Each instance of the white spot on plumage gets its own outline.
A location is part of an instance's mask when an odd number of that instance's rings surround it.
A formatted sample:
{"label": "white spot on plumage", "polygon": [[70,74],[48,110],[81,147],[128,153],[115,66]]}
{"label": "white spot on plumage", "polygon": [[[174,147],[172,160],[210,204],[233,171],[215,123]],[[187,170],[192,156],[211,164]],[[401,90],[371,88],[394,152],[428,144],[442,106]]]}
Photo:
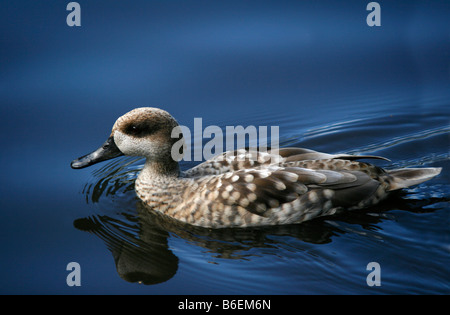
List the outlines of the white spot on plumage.
{"label": "white spot on plumage", "polygon": [[249,199],[245,198],[241,198],[239,202],[239,205],[245,208],[245,207],[249,206],[250,202]]}
{"label": "white spot on plumage", "polygon": [[308,190],[307,186],[306,186],[302,184],[296,184],[294,187],[294,191],[299,194],[303,194],[307,192]]}
{"label": "white spot on plumage", "polygon": [[310,193],[309,191],[308,197],[311,202],[316,203],[319,199],[317,193],[315,191],[311,191]]}
{"label": "white spot on plumage", "polygon": [[255,224],[260,223],[258,222],[262,219],[260,217],[256,215],[252,215],[251,218],[251,223]]}
{"label": "white spot on plumage", "polygon": [[337,212],[337,208],[333,208],[328,211],[328,215],[332,215],[336,213]]}
{"label": "white spot on plumage", "polygon": [[212,191],[210,195],[212,197],[210,198],[214,200],[217,199],[219,196],[219,191],[217,190],[213,190],[215,191]]}
{"label": "white spot on plumage", "polygon": [[252,174],[249,174],[245,175],[244,179],[247,183],[251,183],[254,179],[254,176]]}
{"label": "white spot on plumage", "polygon": [[286,189],[286,185],[284,183],[280,182],[276,181],[278,182],[275,182],[275,187],[276,189],[281,191]]}
{"label": "white spot on plumage", "polygon": [[232,214],[231,207],[227,206],[226,208],[225,206],[224,212],[224,216],[226,217],[230,217]]}
{"label": "white spot on plumage", "polygon": [[250,202],[252,202],[256,200],[257,199],[257,195],[254,193],[249,193],[247,197]]}
{"label": "white spot on plumage", "polygon": [[267,170],[263,170],[259,172],[260,177],[263,178],[269,177],[271,174],[271,172]]}
{"label": "white spot on plumage", "polygon": [[334,191],[330,189],[324,189],[323,192],[325,198],[330,199],[334,196]]}
{"label": "white spot on plumage", "polygon": [[299,178],[297,174],[289,172],[287,172],[285,173],[285,177],[288,181],[292,182],[296,182],[298,179]]}

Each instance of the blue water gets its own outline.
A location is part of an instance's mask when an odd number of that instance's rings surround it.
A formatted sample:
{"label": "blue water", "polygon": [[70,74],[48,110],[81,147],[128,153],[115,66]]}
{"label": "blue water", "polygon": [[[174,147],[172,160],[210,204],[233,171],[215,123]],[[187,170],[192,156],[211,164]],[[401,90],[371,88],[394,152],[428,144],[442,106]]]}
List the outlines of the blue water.
{"label": "blue water", "polygon": [[[450,87],[450,3],[445,1],[381,1],[381,27],[367,27],[366,1],[81,1],[81,27],[66,26],[66,1],[17,1],[0,3],[0,72],[1,210],[0,293],[5,294],[317,294],[450,294]],[[77,171],[70,169],[70,161],[99,147],[106,139],[116,118],[137,106],[158,106],[170,112],[180,123],[192,128],[194,117],[202,117],[204,126],[280,126],[280,146],[298,146],[331,153],[373,154],[388,157],[392,162],[376,162],[382,167],[444,167],[442,174],[432,180],[407,190],[374,208],[287,226],[213,231],[168,225],[137,207],[133,184],[143,160],[122,158]],[[81,287],[69,287],[66,283],[68,262],[78,262],[81,267]],[[381,268],[381,286],[367,286],[368,262],[378,262]],[[197,162],[182,162],[182,168],[192,167]]]}

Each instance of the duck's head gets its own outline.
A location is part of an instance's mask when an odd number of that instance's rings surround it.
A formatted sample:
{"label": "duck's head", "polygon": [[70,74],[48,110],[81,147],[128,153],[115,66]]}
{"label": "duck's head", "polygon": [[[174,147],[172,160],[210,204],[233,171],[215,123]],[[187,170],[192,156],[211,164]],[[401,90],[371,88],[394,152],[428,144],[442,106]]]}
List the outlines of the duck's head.
{"label": "duck's head", "polygon": [[145,107],[135,109],[118,118],[114,125],[110,136],[102,146],[93,152],[72,161],[71,167],[75,169],[80,169],[107,160],[123,155],[136,156],[141,156],[147,158],[147,161],[151,161],[170,164],[176,162],[172,156],[172,146],[183,137],[181,133],[174,133],[175,137],[172,137],[172,132],[178,125],[177,121],[167,112],[157,108]]}

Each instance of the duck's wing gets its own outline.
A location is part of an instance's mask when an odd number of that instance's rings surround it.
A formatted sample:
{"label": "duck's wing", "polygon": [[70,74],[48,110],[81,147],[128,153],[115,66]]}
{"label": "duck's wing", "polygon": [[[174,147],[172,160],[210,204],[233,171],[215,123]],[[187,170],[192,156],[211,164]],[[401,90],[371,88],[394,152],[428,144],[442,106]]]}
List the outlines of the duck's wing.
{"label": "duck's wing", "polygon": [[285,204],[300,200],[303,204],[308,203],[320,206],[330,201],[333,207],[339,207],[355,205],[373,195],[380,183],[372,178],[366,173],[358,171],[345,171],[313,170],[297,167],[284,167],[272,166],[264,169],[239,170],[218,176],[214,179],[216,184],[209,188],[214,197],[214,202],[220,203],[231,206],[241,206],[251,213],[266,217],[271,216],[274,210]]}

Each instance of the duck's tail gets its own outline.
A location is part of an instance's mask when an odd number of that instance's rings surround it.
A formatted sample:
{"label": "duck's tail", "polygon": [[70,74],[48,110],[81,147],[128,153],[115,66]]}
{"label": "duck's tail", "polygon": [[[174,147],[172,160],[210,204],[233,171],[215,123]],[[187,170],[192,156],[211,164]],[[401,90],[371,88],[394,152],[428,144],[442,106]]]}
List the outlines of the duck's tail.
{"label": "duck's tail", "polygon": [[436,168],[405,168],[390,170],[386,172],[390,175],[390,187],[389,191],[397,190],[419,184],[426,181],[431,179],[441,173],[442,167]]}

